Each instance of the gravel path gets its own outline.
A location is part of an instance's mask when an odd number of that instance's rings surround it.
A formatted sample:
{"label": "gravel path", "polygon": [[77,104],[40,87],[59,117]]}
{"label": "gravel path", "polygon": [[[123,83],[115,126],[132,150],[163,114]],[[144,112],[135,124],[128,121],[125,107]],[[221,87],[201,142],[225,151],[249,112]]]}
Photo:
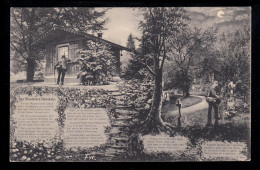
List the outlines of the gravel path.
{"label": "gravel path", "polygon": [[[200,98],[203,100],[200,103],[193,105],[192,106],[181,109],[182,116],[184,114],[186,114],[191,112],[195,112],[195,111],[204,109],[208,107],[208,102],[207,104],[206,100],[204,96],[195,96]],[[174,115],[179,114],[179,111],[177,110],[172,111],[168,112],[167,117],[169,117]]]}

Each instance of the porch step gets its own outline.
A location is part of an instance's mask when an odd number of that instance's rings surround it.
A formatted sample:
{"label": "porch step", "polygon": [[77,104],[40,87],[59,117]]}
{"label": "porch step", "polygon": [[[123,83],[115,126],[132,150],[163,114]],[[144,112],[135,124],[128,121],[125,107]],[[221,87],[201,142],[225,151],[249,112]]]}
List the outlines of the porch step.
{"label": "porch step", "polygon": [[114,82],[118,82],[122,80],[119,76],[114,76],[112,80],[110,81]]}
{"label": "porch step", "polygon": [[[73,76],[74,77],[70,76],[65,76],[64,80],[64,84],[71,83],[80,83],[80,79],[77,79],[77,78]],[[44,82],[51,83],[56,83],[57,81],[57,74],[55,79],[54,76],[46,76],[45,75]]]}
{"label": "porch step", "polygon": [[[80,79],[77,79],[76,76],[66,76],[65,74],[64,83],[80,83]],[[52,76],[45,76],[44,81],[45,82],[49,83],[53,83],[57,81],[57,79],[58,75],[56,74],[54,79],[54,75]],[[112,79],[109,84],[113,85],[111,84],[121,81],[120,77],[113,77],[113,81]]]}

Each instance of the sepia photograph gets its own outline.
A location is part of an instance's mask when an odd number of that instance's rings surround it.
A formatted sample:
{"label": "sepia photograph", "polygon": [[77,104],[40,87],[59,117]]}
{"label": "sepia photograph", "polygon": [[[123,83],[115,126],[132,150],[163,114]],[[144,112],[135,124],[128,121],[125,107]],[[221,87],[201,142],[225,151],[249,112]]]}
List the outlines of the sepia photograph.
{"label": "sepia photograph", "polygon": [[250,6],[231,7],[197,7],[10,7],[10,115],[9,162],[182,162],[251,161],[251,50],[252,12]]}

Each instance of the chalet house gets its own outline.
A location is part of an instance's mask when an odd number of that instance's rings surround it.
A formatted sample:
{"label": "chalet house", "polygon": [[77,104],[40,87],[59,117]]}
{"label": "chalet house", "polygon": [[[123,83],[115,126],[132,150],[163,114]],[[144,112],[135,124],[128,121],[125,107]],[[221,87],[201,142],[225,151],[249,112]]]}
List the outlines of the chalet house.
{"label": "chalet house", "polygon": [[[80,57],[78,53],[76,53],[77,50],[82,49],[84,50],[88,48],[84,42],[88,41],[92,41],[111,45],[111,50],[115,57],[117,62],[116,65],[116,69],[114,72],[114,76],[120,76],[120,57],[122,54],[122,50],[130,51],[129,49],[109,41],[102,39],[102,34],[99,33],[98,36],[96,36],[89,34],[70,30],[67,28],[59,27],[55,26],[50,30],[33,43],[38,46],[42,46],[45,50],[46,66],[45,71],[44,82],[55,82],[54,75],[54,67],[58,60],[64,54],[68,60],[75,61],[79,57]],[[68,69],[66,73],[65,79],[65,83],[77,83],[80,81],[75,77],[79,71],[79,64],[76,62],[72,62],[68,64]],[[57,69],[56,72],[56,79],[57,77]]]}

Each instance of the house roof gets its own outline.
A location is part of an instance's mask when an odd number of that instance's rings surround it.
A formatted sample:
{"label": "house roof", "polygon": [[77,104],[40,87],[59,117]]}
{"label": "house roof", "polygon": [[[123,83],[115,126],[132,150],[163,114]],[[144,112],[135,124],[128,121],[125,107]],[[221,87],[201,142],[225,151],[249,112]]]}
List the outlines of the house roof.
{"label": "house roof", "polygon": [[127,48],[122,46],[109,41],[95,36],[87,33],[82,33],[84,32],[77,31],[67,28],[59,26],[54,26],[53,28],[48,31],[44,34],[39,37],[36,41],[34,41],[32,45],[38,45],[47,41],[48,38],[47,37],[52,35],[52,33],[58,30],[59,31],[63,31],[86,38],[93,40],[100,41],[98,42],[109,44],[114,47],[119,48],[121,50],[131,51],[131,50]]}

